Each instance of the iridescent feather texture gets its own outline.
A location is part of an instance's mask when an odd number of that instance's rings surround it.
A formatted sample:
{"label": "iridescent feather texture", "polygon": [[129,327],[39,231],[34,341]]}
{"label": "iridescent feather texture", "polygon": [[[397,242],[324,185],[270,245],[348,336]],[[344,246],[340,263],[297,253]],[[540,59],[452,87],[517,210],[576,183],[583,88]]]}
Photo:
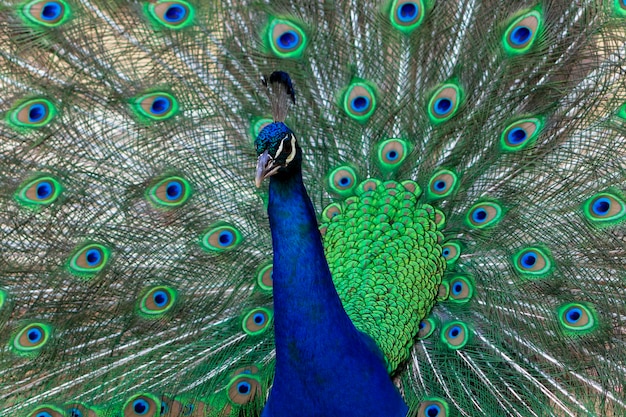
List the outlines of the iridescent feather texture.
{"label": "iridescent feather texture", "polygon": [[[617,416],[626,415],[626,67],[625,1],[352,1],[178,1],[28,0],[0,4],[0,236],[0,416],[64,417],[137,416],[449,416]],[[266,178],[253,179],[271,163],[281,165]],[[258,146],[269,137],[276,146]],[[286,74],[272,82],[274,70]]]}

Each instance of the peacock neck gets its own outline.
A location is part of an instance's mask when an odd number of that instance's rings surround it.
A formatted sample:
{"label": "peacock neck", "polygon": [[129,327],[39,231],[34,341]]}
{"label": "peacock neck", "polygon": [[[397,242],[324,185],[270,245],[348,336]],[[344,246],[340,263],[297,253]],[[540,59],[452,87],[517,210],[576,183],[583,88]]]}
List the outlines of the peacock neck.
{"label": "peacock neck", "polygon": [[278,366],[309,358],[319,358],[318,349],[329,348],[339,343],[351,343],[357,332],[344,310],[333,283],[331,275],[325,256],[314,208],[303,183],[300,170],[290,175],[278,175],[271,177],[268,212],[272,234],[274,254],[274,267],[273,271],[274,289],[275,332]]}
{"label": "peacock neck", "polygon": [[358,331],[345,312],[334,286],[325,256],[314,209],[303,184],[301,172],[298,166],[289,175],[278,174],[270,178],[268,210],[274,250],[273,279],[274,309],[274,326],[276,349],[276,368],[273,386],[262,416],[268,417],[341,415],[347,417],[379,415],[389,417],[406,417],[407,408],[388,375],[382,355],[370,337]]}

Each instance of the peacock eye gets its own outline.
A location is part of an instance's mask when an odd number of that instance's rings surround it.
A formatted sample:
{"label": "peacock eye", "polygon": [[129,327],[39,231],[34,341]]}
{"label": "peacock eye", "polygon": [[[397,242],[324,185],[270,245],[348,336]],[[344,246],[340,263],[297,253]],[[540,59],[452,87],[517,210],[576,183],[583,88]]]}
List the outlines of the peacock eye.
{"label": "peacock eye", "polygon": [[274,54],[281,58],[297,58],[301,55],[305,48],[307,43],[307,38],[305,32],[297,25],[289,20],[279,19],[274,19],[269,25],[266,30],[269,45]]}
{"label": "peacock eye", "polygon": [[23,9],[23,16],[30,22],[41,26],[50,27],[56,27],[66,22],[70,15],[70,10],[69,5],[64,1],[36,0],[26,4]]}
{"label": "peacock eye", "polygon": [[221,252],[233,249],[239,245],[243,239],[241,234],[238,229],[229,224],[223,222],[219,222],[206,231],[201,238],[201,245],[203,249],[215,252]]}
{"label": "peacock eye", "polygon": [[447,403],[443,399],[435,397],[430,398],[426,398],[420,403],[416,417],[444,417],[448,416],[449,412],[449,408]]}
{"label": "peacock eye", "polygon": [[441,335],[441,341],[449,348],[453,350],[458,350],[465,346],[469,340],[469,329],[465,323],[458,321],[454,321],[445,325],[442,330]]}
{"label": "peacock eye", "polygon": [[165,286],[156,286],[158,287],[149,288],[145,295],[141,299],[139,306],[140,313],[147,318],[154,318],[159,317],[171,309],[177,298],[176,293],[172,288]]}
{"label": "peacock eye", "polygon": [[161,402],[154,395],[146,393],[139,394],[132,397],[127,401],[123,408],[123,415],[130,417],[151,417],[160,415],[160,406]]}
{"label": "peacock eye", "polygon": [[242,321],[242,326],[244,331],[251,336],[255,336],[264,333],[267,329],[272,320],[273,315],[271,310],[261,307],[259,307],[247,313],[244,317]]}
{"label": "peacock eye", "polygon": [[87,277],[91,277],[104,268],[108,260],[111,251],[105,246],[98,244],[90,244],[78,250],[70,260],[69,267],[70,272],[75,275]]}
{"label": "peacock eye", "polygon": [[194,10],[187,2],[178,0],[180,1],[159,1],[154,4],[150,4],[147,9],[150,16],[158,23],[170,29],[179,29],[189,25],[193,22]]}
{"label": "peacock eye", "polygon": [[258,379],[250,374],[240,374],[231,380],[227,389],[229,399],[233,404],[240,405],[246,404],[253,400],[255,396],[261,389]]}
{"label": "peacock eye", "polygon": [[29,417],[62,417],[66,415],[66,414],[63,410],[52,405],[41,405],[29,414],[26,415]]}
{"label": "peacock eye", "polygon": [[16,354],[26,356],[36,354],[48,341],[52,332],[52,328],[44,323],[31,323],[23,328],[13,337],[12,346]]}

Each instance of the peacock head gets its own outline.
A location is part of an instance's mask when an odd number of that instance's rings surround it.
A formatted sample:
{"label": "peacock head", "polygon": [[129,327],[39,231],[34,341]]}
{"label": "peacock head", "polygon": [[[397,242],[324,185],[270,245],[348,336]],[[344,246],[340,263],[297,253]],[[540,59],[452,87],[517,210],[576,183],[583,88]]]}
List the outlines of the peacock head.
{"label": "peacock head", "polygon": [[295,135],[284,123],[290,103],[295,105],[295,91],[290,76],[284,71],[275,71],[268,77],[263,79],[263,84],[266,88],[266,94],[270,100],[274,122],[264,127],[256,138],[255,143],[258,159],[255,182],[258,188],[264,179],[277,174],[288,174],[299,167],[302,159],[301,150],[297,143]]}
{"label": "peacock head", "polygon": [[259,187],[264,179],[277,174],[287,174],[300,165],[302,158],[301,149],[298,144],[295,134],[282,122],[274,122],[264,127],[259,134],[255,141],[255,145],[258,157],[255,181],[256,186]]}

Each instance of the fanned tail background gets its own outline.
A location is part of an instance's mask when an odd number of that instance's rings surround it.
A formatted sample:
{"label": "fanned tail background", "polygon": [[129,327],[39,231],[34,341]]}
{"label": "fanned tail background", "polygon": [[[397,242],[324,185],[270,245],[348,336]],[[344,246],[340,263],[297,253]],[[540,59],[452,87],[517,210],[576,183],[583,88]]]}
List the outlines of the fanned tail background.
{"label": "fanned tail background", "polygon": [[[0,204],[0,346],[0,415],[26,415],[41,405],[77,404],[100,412],[124,409],[141,395],[163,415],[177,415],[179,404],[195,405],[188,415],[258,415],[271,385],[273,362],[270,232],[265,209],[266,189],[254,189],[255,152],[252,139],[272,116],[259,80],[276,69],[291,74],[298,99],[286,121],[303,147],[305,184],[319,214],[328,203],[345,199],[364,178],[414,180],[423,188],[422,199],[445,213],[444,236],[461,254],[450,261],[438,303],[407,358],[392,374],[415,415],[425,415],[433,403],[450,416],[617,416],[625,414],[626,242],[624,223],[626,184],[626,5],[619,0],[572,2],[418,1],[423,18],[413,30],[400,30],[390,17],[403,2],[222,1],[185,3],[190,21],[173,28],[161,22],[161,2],[61,1],[62,24],[42,25],[26,15],[39,1],[0,4]],[[520,52],[506,45],[512,27],[523,18],[540,22],[529,48]],[[380,146],[388,139],[399,139],[399,161],[386,161]],[[593,210],[600,197],[610,202],[613,211],[600,220]],[[523,264],[528,248],[545,268],[531,271]],[[440,97],[451,99],[452,111],[441,117],[434,107]],[[472,223],[472,216],[482,207],[489,219],[486,227]],[[457,324],[464,339],[460,349],[447,333]],[[450,191],[438,193],[431,187],[442,173]],[[291,31],[287,48],[280,49],[280,34]],[[527,136],[506,136],[518,126]],[[567,320],[587,317],[585,327]]]}

